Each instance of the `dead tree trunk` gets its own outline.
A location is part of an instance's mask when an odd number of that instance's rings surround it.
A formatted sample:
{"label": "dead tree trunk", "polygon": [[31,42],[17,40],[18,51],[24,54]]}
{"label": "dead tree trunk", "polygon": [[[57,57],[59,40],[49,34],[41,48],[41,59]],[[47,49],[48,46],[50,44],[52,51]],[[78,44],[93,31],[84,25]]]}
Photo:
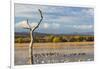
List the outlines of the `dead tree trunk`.
{"label": "dead tree trunk", "polygon": [[31,29],[30,31],[30,37],[31,39],[29,47],[29,64],[33,64],[34,60],[33,62],[33,33],[32,35],[33,31]]}
{"label": "dead tree trunk", "polygon": [[34,64],[33,55],[33,45],[34,37],[33,36],[35,29],[37,29],[42,21],[43,18],[41,10],[39,8],[38,12],[39,11],[41,18],[37,25],[38,26],[35,26],[31,27],[28,22],[28,19],[27,22],[28,28],[25,28],[30,30],[30,38],[31,40],[29,46],[29,64]]}

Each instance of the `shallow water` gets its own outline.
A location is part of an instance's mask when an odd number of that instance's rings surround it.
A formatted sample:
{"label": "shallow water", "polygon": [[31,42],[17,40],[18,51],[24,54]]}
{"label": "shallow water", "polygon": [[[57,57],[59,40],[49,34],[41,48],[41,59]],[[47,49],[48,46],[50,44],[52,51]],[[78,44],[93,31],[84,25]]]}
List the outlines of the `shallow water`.
{"label": "shallow water", "polygon": [[[33,52],[34,64],[40,64],[55,63],[62,63],[73,62],[88,61],[93,61],[94,59],[94,51],[93,44],[86,46],[82,45],[84,46],[66,46],[68,47],[65,46],[61,48],[36,48],[34,49],[33,47]],[[28,55],[28,47],[19,48],[15,47],[15,65],[28,65],[29,64],[28,59],[29,58]]]}

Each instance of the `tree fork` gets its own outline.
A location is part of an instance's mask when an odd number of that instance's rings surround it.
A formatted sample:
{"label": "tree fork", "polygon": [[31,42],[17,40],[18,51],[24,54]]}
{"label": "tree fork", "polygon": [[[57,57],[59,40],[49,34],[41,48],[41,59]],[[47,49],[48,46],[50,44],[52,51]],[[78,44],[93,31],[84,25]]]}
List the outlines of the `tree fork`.
{"label": "tree fork", "polygon": [[28,22],[28,19],[27,22],[28,28],[25,28],[30,30],[30,38],[31,40],[29,46],[29,64],[34,64],[33,53],[33,45],[34,39],[33,35],[36,28],[37,29],[38,28],[43,19],[42,13],[40,9],[38,9],[39,12],[41,17],[40,21],[39,21],[37,26],[35,27],[31,27]]}

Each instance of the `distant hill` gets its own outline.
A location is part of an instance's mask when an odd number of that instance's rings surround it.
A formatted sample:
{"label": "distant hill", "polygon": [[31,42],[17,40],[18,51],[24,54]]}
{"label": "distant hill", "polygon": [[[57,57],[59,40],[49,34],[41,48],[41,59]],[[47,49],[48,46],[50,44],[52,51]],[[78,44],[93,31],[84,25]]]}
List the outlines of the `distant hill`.
{"label": "distant hill", "polygon": [[[28,36],[29,34],[29,32],[15,32],[15,35],[19,36],[17,35],[21,36],[19,35],[24,36]],[[50,35],[51,34],[42,33],[34,32],[34,36],[35,35],[43,37],[42,36]]]}
{"label": "distant hill", "polygon": [[[59,35],[66,35],[64,36],[71,35],[92,35],[90,36],[94,35],[94,32],[90,32],[80,33],[74,32],[76,33],[64,34],[50,34],[46,33],[34,32],[34,35],[41,36],[52,35],[56,35],[54,36]],[[15,32],[15,35],[21,35],[25,36],[29,35],[29,32]]]}

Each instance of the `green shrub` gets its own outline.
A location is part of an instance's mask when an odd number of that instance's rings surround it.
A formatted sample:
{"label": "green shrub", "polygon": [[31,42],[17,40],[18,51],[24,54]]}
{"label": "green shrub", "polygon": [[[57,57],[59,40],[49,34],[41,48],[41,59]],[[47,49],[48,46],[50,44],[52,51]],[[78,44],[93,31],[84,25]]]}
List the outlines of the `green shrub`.
{"label": "green shrub", "polygon": [[19,38],[15,41],[18,43],[22,43],[23,42],[23,38]]}
{"label": "green shrub", "polygon": [[53,40],[53,42],[61,42],[61,38],[59,37],[54,37]]}

